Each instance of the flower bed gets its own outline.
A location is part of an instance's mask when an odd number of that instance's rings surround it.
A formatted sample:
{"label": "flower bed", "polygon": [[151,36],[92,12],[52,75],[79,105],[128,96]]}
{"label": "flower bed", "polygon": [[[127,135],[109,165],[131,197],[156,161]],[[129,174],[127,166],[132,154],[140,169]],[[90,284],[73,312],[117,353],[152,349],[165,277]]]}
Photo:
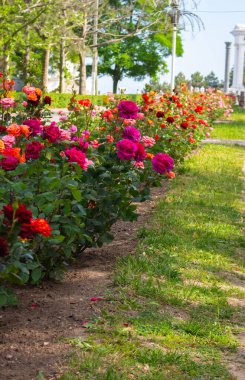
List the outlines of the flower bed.
{"label": "flower bed", "polygon": [[[161,96],[153,92],[143,95],[141,106],[130,100],[119,101],[111,97],[107,108],[92,104],[90,99],[77,99],[73,95],[67,108],[71,111],[68,116],[61,114],[59,123],[51,122],[47,108],[51,101],[49,97],[43,97],[40,89],[28,86],[23,87],[24,100],[17,103],[11,96],[12,82],[3,79],[1,100],[2,118],[0,133],[0,281],[3,285],[10,284],[39,283],[44,277],[59,278],[69,262],[73,261],[86,247],[99,246],[111,240],[110,228],[118,219],[133,220],[137,217],[135,202],[143,201],[148,198],[151,186],[160,186],[162,178],[174,178],[174,167],[195,147],[201,139],[209,135],[214,120],[231,112],[230,100],[220,93],[191,94],[183,87],[177,95],[165,94]],[[7,290],[3,286],[0,295],[0,304],[12,302]]]}

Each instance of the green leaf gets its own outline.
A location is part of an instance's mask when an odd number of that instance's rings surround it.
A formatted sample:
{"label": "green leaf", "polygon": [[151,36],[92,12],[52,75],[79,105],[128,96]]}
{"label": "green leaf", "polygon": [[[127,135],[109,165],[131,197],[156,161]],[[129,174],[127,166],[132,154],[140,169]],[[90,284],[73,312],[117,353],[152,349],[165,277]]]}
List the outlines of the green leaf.
{"label": "green leaf", "polygon": [[73,196],[78,202],[81,201],[82,197],[81,195],[81,191],[77,189],[72,188],[71,191]]}
{"label": "green leaf", "polygon": [[37,269],[34,269],[31,273],[32,282],[35,284],[38,283],[42,276],[42,270],[39,268],[35,268]]}

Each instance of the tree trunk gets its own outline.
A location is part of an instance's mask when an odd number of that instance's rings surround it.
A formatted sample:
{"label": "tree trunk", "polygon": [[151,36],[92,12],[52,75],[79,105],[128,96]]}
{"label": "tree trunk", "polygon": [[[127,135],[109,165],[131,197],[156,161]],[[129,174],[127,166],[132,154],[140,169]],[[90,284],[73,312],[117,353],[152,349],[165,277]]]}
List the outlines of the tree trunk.
{"label": "tree trunk", "polygon": [[48,85],[48,72],[50,56],[50,46],[49,46],[44,50],[43,57],[43,64],[42,81],[42,87],[44,92],[47,91]]}
{"label": "tree trunk", "polygon": [[[95,46],[92,50],[92,87],[91,91],[92,95],[97,95],[97,86],[98,66],[98,48],[96,47]],[[94,16],[93,35],[93,45],[97,45],[98,35],[97,31],[98,27],[98,14],[99,0],[94,0],[94,8],[95,6],[94,12]]]}
{"label": "tree trunk", "polygon": [[[83,94],[82,95],[86,94],[86,81],[87,77],[86,72],[86,53],[85,46],[81,47],[79,54],[80,64],[80,68],[79,87],[79,94]],[[85,45],[83,43],[83,41],[81,45]]]}
{"label": "tree trunk", "polygon": [[29,72],[30,56],[30,48],[29,44],[26,48],[26,51],[24,56],[24,60],[23,77],[24,81],[26,84],[29,80]]}
{"label": "tree trunk", "polygon": [[10,55],[7,45],[4,45],[3,60],[3,71],[6,77],[8,78],[9,76],[9,72],[10,68],[9,63],[10,59]]}
{"label": "tree trunk", "polygon": [[64,39],[61,39],[60,46],[60,57],[59,74],[59,92],[62,93],[64,92],[64,74],[65,56],[64,43]]}
{"label": "tree trunk", "polygon": [[26,48],[23,61],[24,61],[23,73],[23,77],[24,83],[27,83],[29,80],[29,71],[30,57],[31,49],[30,51],[29,34],[29,26],[27,26],[26,29]]}
{"label": "tree trunk", "polygon": [[117,88],[119,80],[118,76],[113,76],[113,93],[116,94],[117,92]]}
{"label": "tree trunk", "polygon": [[86,94],[86,81],[87,77],[86,68],[86,43],[87,23],[87,13],[88,12],[84,11],[84,16],[82,30],[80,46],[79,54],[80,66],[79,86],[79,94]]}
{"label": "tree trunk", "polygon": [[113,84],[113,93],[116,94],[117,92],[117,88],[119,80],[122,79],[122,73],[119,65],[115,64],[115,66],[113,70],[113,76],[112,74]]}

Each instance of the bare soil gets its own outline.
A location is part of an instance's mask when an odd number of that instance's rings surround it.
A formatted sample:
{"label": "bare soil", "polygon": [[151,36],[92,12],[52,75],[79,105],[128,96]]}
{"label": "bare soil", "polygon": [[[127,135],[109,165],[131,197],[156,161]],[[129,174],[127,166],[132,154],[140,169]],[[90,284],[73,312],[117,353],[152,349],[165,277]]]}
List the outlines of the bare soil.
{"label": "bare soil", "polygon": [[[86,333],[83,324],[100,313],[100,308],[106,304],[106,289],[113,287],[113,279],[112,272],[116,259],[134,252],[137,242],[137,232],[140,227],[146,224],[150,214],[153,210],[155,201],[164,195],[164,187],[152,190],[152,199],[139,205],[138,209],[139,217],[136,222],[119,222],[112,228],[115,238],[113,242],[101,248],[87,250],[76,265],[71,267],[60,282],[46,282],[38,287],[24,287],[15,289],[19,299],[19,305],[15,307],[9,307],[4,310],[0,310],[0,380],[34,380],[40,370],[47,380],[57,379],[64,369],[71,347],[61,338],[68,337],[75,337]],[[105,299],[96,302],[89,300],[94,297],[100,297]]]}

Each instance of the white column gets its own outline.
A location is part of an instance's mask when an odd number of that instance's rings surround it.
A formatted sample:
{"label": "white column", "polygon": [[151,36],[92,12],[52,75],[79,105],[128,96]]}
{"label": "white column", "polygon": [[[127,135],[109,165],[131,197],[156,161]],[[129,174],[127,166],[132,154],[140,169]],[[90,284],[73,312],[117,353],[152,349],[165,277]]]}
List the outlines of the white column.
{"label": "white column", "polygon": [[234,29],[231,33],[234,36],[235,40],[235,51],[234,68],[232,90],[238,92],[244,90],[243,80],[244,70],[244,65],[245,43],[245,25],[236,25]]}
{"label": "white column", "polygon": [[224,87],[224,92],[227,93],[229,89],[229,83],[230,65],[230,56],[231,42],[225,42],[226,47],[225,58],[225,70]]}

